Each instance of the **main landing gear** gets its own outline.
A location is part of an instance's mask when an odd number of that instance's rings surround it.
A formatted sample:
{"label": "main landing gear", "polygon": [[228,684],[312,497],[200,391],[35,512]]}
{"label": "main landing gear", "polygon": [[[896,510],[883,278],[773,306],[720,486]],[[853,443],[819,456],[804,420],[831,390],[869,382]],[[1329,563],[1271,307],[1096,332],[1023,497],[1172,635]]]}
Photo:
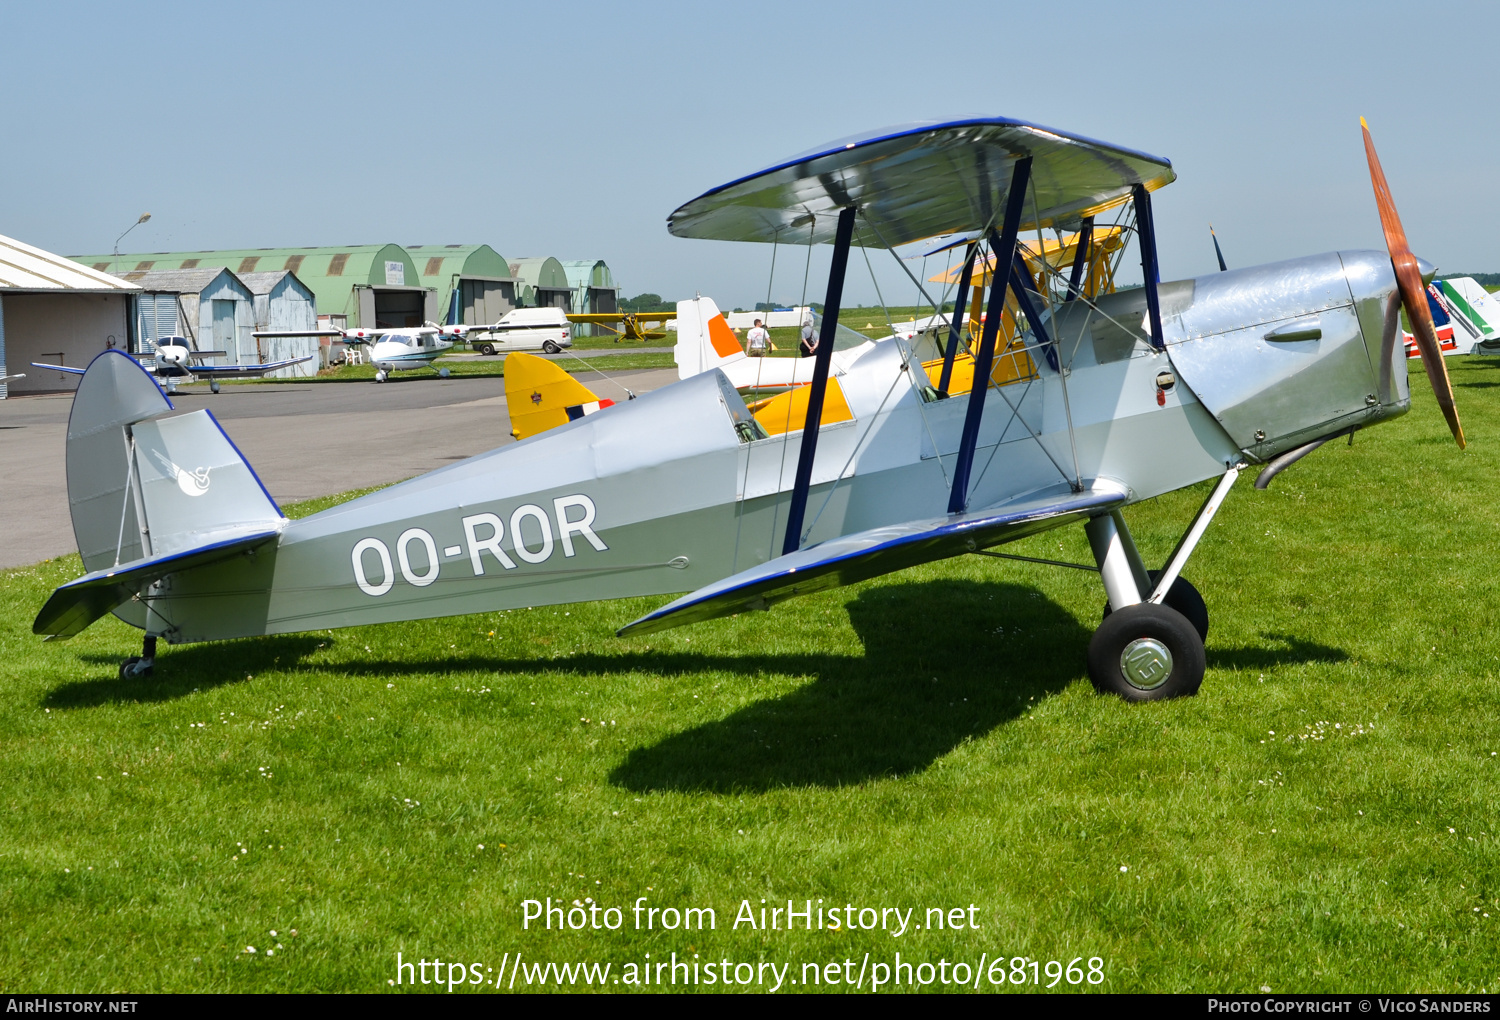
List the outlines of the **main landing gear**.
{"label": "main landing gear", "polygon": [[215,378],[210,378],[210,387],[211,393],[216,394],[220,393],[221,387],[219,380]]}
{"label": "main landing gear", "polygon": [[383,383],[387,381],[388,377],[388,371],[381,369],[375,373],[375,383]]}
{"label": "main landing gear", "polygon": [[1147,571],[1118,510],[1089,520],[1085,527],[1109,601],[1102,622],[1089,643],[1088,666],[1091,681],[1098,692],[1116,694],[1130,701],[1147,701],[1194,695],[1200,688],[1206,668],[1204,644],[1210,625],[1205,601],[1191,583],[1178,575],[1237,477],[1241,467],[1227,470],[1161,572]]}
{"label": "main landing gear", "polygon": [[153,675],[154,660],[156,652],[157,636],[147,635],[143,641],[142,656],[128,658],[119,666],[118,679],[126,680]]}

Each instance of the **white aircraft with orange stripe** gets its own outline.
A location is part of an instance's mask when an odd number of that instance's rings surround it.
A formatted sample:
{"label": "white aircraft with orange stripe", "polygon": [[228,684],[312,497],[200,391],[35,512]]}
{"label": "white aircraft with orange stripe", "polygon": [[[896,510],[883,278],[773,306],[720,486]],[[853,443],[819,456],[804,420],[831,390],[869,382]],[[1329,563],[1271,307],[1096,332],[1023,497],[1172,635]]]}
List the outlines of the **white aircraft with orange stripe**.
{"label": "white aircraft with orange stripe", "polygon": [[[677,338],[674,355],[680,378],[685,379],[715,368],[721,369],[738,390],[769,391],[804,385],[812,381],[815,358],[751,357],[746,353],[714,301],[702,296],[678,302]],[[851,364],[873,348],[875,342],[850,329],[840,327],[830,372],[836,377],[843,375]]]}

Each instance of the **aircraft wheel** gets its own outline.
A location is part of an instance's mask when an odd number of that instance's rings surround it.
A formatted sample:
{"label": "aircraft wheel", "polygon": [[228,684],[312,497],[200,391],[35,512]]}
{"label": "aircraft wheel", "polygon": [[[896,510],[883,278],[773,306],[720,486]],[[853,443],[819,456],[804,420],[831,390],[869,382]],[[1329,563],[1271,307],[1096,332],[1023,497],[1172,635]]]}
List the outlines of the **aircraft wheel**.
{"label": "aircraft wheel", "polygon": [[387,372],[383,370],[378,370],[375,375],[375,381],[378,383],[385,383],[388,377]]}
{"label": "aircraft wheel", "polygon": [[550,340],[543,343],[543,352],[550,354],[556,354],[561,353],[561,347]]}
{"label": "aircraft wheel", "polygon": [[122,662],[118,671],[118,679],[126,680],[144,676],[151,676],[153,672],[153,664],[148,661],[143,664],[142,657],[130,657]]}
{"label": "aircraft wheel", "polygon": [[210,388],[212,393],[217,394],[219,393],[221,388],[219,380],[215,379],[210,379]]}
{"label": "aircraft wheel", "polygon": [[1162,700],[1196,694],[1201,684],[1206,667],[1203,643],[1192,623],[1180,613],[1165,606],[1143,603],[1110,614],[1095,633],[1088,648],[1088,667],[1091,680],[1097,691],[1121,696],[1128,701]]}
{"label": "aircraft wheel", "polygon": [[440,377],[445,379],[450,377],[451,371],[448,367],[444,367],[437,370]]}
{"label": "aircraft wheel", "polygon": [[481,353],[486,356],[493,356],[496,352],[494,345],[490,343],[483,344],[480,349]]}
{"label": "aircraft wheel", "polygon": [[[1209,616],[1205,601],[1195,587],[1183,577],[1179,576],[1167,593],[1163,603],[1187,618],[1193,625],[1202,640],[1206,641],[1209,631]],[[1149,574],[1153,585],[1161,575],[1161,570],[1150,570]],[[1107,619],[1113,610],[1107,602],[1102,615]]]}

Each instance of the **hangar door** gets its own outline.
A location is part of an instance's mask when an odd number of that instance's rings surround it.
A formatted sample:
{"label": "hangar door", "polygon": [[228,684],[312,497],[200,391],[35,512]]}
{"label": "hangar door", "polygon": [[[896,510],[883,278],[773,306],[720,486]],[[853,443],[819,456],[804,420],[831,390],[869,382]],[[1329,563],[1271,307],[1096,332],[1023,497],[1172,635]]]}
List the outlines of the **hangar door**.
{"label": "hangar door", "polygon": [[462,319],[465,324],[474,325],[495,323],[514,307],[513,294],[513,284],[505,282],[463,278],[460,282]]}
{"label": "hangar door", "polygon": [[421,290],[388,290],[376,288],[374,294],[374,306],[375,328],[395,328],[418,327],[423,324],[426,292]]}

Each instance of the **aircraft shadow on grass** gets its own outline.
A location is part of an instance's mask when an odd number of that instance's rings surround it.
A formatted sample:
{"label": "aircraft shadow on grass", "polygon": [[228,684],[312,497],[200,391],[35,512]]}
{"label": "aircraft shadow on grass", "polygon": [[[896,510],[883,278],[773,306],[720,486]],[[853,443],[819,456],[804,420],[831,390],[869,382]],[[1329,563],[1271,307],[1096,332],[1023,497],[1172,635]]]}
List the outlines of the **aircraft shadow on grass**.
{"label": "aircraft shadow on grass", "polygon": [[166,702],[200,691],[243,682],[262,672],[292,666],[331,642],[328,636],[294,635],[226,642],[216,642],[170,649],[158,661],[162,668],[151,676],[117,680],[118,653],[83,653],[79,657],[82,661],[108,668],[107,677],[64,683],[46,694],[41,704],[50,708],[85,708],[105,705]]}
{"label": "aircraft shadow on grass", "polygon": [[[439,672],[534,673],[539,668],[596,676],[640,672],[670,675],[727,672],[751,678],[773,675],[814,678],[783,696],[757,701],[726,716],[631,750],[609,776],[611,784],[633,790],[758,791],[788,786],[839,786],[920,772],[964,742],[995,729],[1084,676],[1089,632],[1072,614],[1035,588],[1011,583],[941,580],[890,584],[864,590],[844,606],[865,652],[851,655],[822,652],[719,655],[647,648],[615,654],[582,653],[555,660],[464,655],[438,660],[367,659],[316,665],[319,671],[382,679]],[[327,635],[293,635],[172,648],[157,676],[123,680],[110,677],[62,684],[43,699],[48,708],[168,701],[201,690],[243,682],[261,672],[292,667],[332,641]],[[1209,668],[1251,670],[1296,663],[1344,661],[1346,652],[1288,635],[1267,633],[1254,648],[1208,648]],[[798,612],[797,607],[783,607],[760,619],[762,627],[776,628],[778,615]],[[114,656],[90,653],[84,660],[114,667]]]}

